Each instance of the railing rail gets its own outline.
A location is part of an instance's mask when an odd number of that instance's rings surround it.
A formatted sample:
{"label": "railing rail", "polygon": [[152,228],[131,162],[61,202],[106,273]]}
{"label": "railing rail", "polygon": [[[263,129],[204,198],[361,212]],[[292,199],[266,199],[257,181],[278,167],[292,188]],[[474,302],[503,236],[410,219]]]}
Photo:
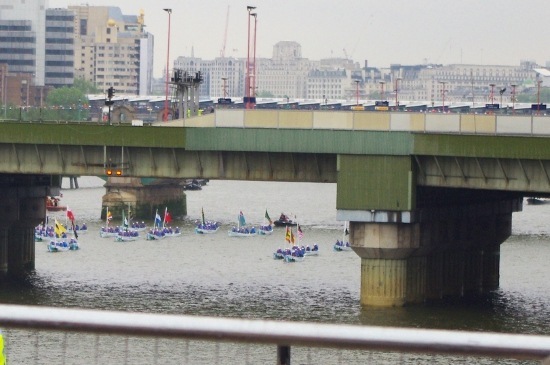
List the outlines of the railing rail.
{"label": "railing rail", "polygon": [[160,337],[198,340],[253,343],[258,344],[273,344],[278,346],[279,364],[288,363],[282,357],[290,356],[290,346],[307,346],[343,349],[412,352],[428,354],[448,354],[466,356],[472,355],[515,359],[546,360],[550,359],[550,336],[456,331],[442,330],[364,326],[240,319],[178,315],[135,313],[47,307],[10,305],[0,305],[0,327],[5,328],[13,328],[79,332],[100,334]]}

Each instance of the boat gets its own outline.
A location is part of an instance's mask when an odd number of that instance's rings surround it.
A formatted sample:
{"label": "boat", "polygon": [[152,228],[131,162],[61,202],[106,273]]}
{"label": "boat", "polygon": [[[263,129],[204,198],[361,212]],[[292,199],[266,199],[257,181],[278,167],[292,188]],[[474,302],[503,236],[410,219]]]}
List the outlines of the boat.
{"label": "boat", "polygon": [[248,237],[255,236],[258,234],[254,226],[250,228],[246,226],[246,221],[243,213],[240,210],[240,213],[237,220],[238,220],[238,226],[236,227],[232,227],[232,229],[228,231],[228,235],[231,237]]}
{"label": "boat", "polygon": [[140,238],[139,233],[138,231],[135,231],[127,229],[125,230],[119,231],[117,235],[115,237],[115,241],[118,242],[124,242],[135,241],[139,239]]}
{"label": "boat", "polygon": [[285,243],[293,245],[292,248],[287,247],[283,249],[279,248],[273,254],[273,259],[277,260],[281,260],[288,263],[295,262],[300,262],[304,260],[305,255],[301,248],[294,244],[296,239],[291,226],[287,226],[285,232]]}
{"label": "boat", "polygon": [[146,236],[146,240],[160,240],[165,238],[165,235],[163,231],[160,227],[161,221],[160,215],[158,213],[158,209],[155,214],[154,225],[147,233]]}
{"label": "boat", "polygon": [[261,235],[271,235],[273,232],[273,223],[266,209],[264,217],[264,222],[258,229],[258,234]]}
{"label": "boat", "polygon": [[46,199],[46,210],[51,212],[64,211],[68,208],[59,204],[60,200],[60,197],[50,196],[49,195]]}
{"label": "boat", "polygon": [[109,226],[109,224],[112,219],[112,213],[110,212],[108,207],[106,207],[106,224],[105,226],[100,228],[99,234],[101,238],[103,238],[116,237],[121,230],[121,228],[117,226]]}
{"label": "boat", "polygon": [[534,197],[530,197],[526,199],[527,203],[527,204],[532,205],[541,205],[546,203],[546,200],[540,198]]}
{"label": "boat", "polygon": [[304,246],[301,247],[303,252],[304,252],[304,256],[318,256],[319,254],[319,247],[317,244],[313,244],[312,248],[308,245]]}
{"label": "boat", "polygon": [[[76,224],[75,223],[75,218],[74,214],[71,209],[67,205],[66,213],[67,221],[65,225],[67,234],[72,234],[77,240],[79,234],[85,233],[89,230],[87,226],[84,222],[84,224],[80,226]],[[68,222],[70,221],[71,223],[70,228]]]}
{"label": "boat", "polygon": [[275,226],[279,227],[288,226],[296,226],[297,224],[298,223],[289,218],[286,214],[282,213],[281,212],[280,218],[276,220],[273,222]]}
{"label": "boat", "polygon": [[349,232],[347,227],[347,223],[345,221],[344,226],[344,230],[343,237],[342,241],[338,240],[338,238],[336,242],[333,246],[333,250],[337,252],[346,251],[352,251],[352,249],[350,243],[346,240],[346,236],[348,236]]}
{"label": "boat", "polygon": [[189,182],[189,181],[184,184],[183,187],[184,190],[202,190],[202,184],[197,179],[193,179],[193,180]]}
{"label": "boat", "polygon": [[62,252],[69,251],[70,249],[69,243],[65,240],[53,239],[54,240],[50,240],[47,246],[47,248],[49,252]]}
{"label": "boat", "polygon": [[198,221],[198,220],[194,223],[196,223],[195,229],[195,233],[200,234],[211,234],[216,233],[219,229],[221,225],[219,222],[205,220],[204,209],[201,209],[202,219],[203,220]]}
{"label": "boat", "polygon": [[132,222],[130,226],[129,225],[128,230],[138,232],[146,231],[147,227],[143,220],[142,222]]}

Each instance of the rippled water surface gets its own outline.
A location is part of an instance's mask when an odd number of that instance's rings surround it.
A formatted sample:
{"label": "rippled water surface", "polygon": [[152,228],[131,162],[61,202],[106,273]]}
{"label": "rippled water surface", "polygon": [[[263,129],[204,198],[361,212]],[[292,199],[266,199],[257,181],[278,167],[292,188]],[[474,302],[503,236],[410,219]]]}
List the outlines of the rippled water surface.
{"label": "rippled water surface", "polygon": [[[163,313],[357,324],[546,334],[550,336],[550,266],[547,262],[550,258],[550,205],[524,205],[524,212],[514,213],[513,236],[501,246],[501,288],[477,302],[443,303],[388,309],[361,309],[359,302],[360,276],[360,259],[352,252],[332,252],[332,243],[342,236],[342,224],[336,221],[336,185],[231,181],[211,181],[200,191],[187,191],[188,217],[177,217],[173,223],[183,229],[184,235],[155,242],[141,240],[119,244],[110,239],[98,237],[98,229],[105,224],[100,220],[101,198],[105,191],[99,178],[86,177],[79,180],[80,190],[64,189],[62,202],[69,205],[79,222],[88,224],[90,232],[80,235],[80,251],[50,254],[43,243],[37,243],[35,272],[26,280],[2,284],[0,299],[3,303],[10,303]],[[262,224],[266,209],[274,220],[282,211],[297,217],[304,229],[303,244],[319,243],[321,254],[296,264],[286,264],[272,259],[272,251],[284,245],[284,229],[276,228],[274,234],[266,237],[242,238],[229,237],[226,232],[236,223],[238,212],[242,210],[249,224]],[[200,218],[202,208],[207,219],[221,221],[223,228],[215,235],[197,235],[193,233],[193,221]],[[12,348],[19,348],[16,344],[21,332],[13,331]],[[195,360],[188,363],[212,363],[212,359]],[[422,362],[410,356],[406,363]],[[14,351],[12,357],[24,356]],[[121,363],[104,360],[99,363]]]}

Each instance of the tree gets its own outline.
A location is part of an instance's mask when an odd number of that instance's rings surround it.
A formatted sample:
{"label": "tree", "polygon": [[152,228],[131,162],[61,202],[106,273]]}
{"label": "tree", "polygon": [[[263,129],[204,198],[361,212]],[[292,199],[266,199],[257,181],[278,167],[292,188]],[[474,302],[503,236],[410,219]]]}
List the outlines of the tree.
{"label": "tree", "polygon": [[43,114],[43,119],[66,120],[81,120],[86,119],[88,113],[87,110],[82,108],[89,103],[86,94],[81,89],[74,87],[62,87],[49,92],[46,99],[47,109]]}
{"label": "tree", "polygon": [[270,98],[274,97],[274,94],[272,92],[263,90],[265,91],[259,91],[256,95],[256,97],[268,98],[272,97]]}
{"label": "tree", "polygon": [[96,85],[82,78],[76,78],[78,79],[74,79],[73,86],[73,88],[75,88],[81,91],[85,94],[97,94],[101,93],[101,90],[96,87]]}
{"label": "tree", "polygon": [[[537,103],[537,91],[535,88],[534,93],[516,95],[516,101],[518,102],[531,103]],[[543,103],[550,103],[550,88],[546,87],[541,87],[540,92],[540,102]]]}

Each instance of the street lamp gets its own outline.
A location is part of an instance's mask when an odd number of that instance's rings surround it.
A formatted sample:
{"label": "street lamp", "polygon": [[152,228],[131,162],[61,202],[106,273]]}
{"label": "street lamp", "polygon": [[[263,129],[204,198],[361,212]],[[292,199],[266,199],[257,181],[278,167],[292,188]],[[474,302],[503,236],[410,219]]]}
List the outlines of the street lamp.
{"label": "street lamp", "polygon": [[356,105],[359,106],[359,86],[360,80],[354,80],[356,84]]}
{"label": "street lamp", "polygon": [[403,79],[399,77],[395,79],[395,109],[396,111],[399,110],[398,97],[398,82],[402,80]]}
{"label": "street lamp", "polygon": [[537,80],[537,115],[540,115],[540,91],[542,80]]}
{"label": "street lamp", "polygon": [[439,81],[439,83],[443,85],[443,88],[441,92],[442,94],[442,107],[444,113],[445,111],[445,95],[446,91],[447,91],[445,87],[447,82],[445,81]]}
{"label": "street lamp", "polygon": [[379,81],[379,83],[381,87],[381,100],[385,100],[384,86],[385,82],[383,81]]}
{"label": "street lamp", "polygon": [[253,13],[255,17],[256,14],[251,12],[257,7],[251,6],[247,6],[248,16],[248,23],[247,46],[247,58],[246,67],[245,90],[245,108],[250,110],[251,106],[251,77],[250,46],[250,19]]}
{"label": "street lamp", "polygon": [[494,89],[495,85],[496,84],[492,83],[490,85],[491,88],[490,95],[491,104],[494,104]]}
{"label": "street lamp", "polygon": [[168,13],[168,32],[167,49],[166,72],[165,98],[164,109],[163,117],[163,121],[167,121],[168,119],[168,95],[169,73],[169,63],[170,41],[170,35],[171,21],[171,17],[172,9],[166,8],[162,9]]}
{"label": "street lamp", "polygon": [[512,99],[512,114],[515,115],[515,96],[516,84],[513,84],[511,85],[512,89],[511,95]]}

